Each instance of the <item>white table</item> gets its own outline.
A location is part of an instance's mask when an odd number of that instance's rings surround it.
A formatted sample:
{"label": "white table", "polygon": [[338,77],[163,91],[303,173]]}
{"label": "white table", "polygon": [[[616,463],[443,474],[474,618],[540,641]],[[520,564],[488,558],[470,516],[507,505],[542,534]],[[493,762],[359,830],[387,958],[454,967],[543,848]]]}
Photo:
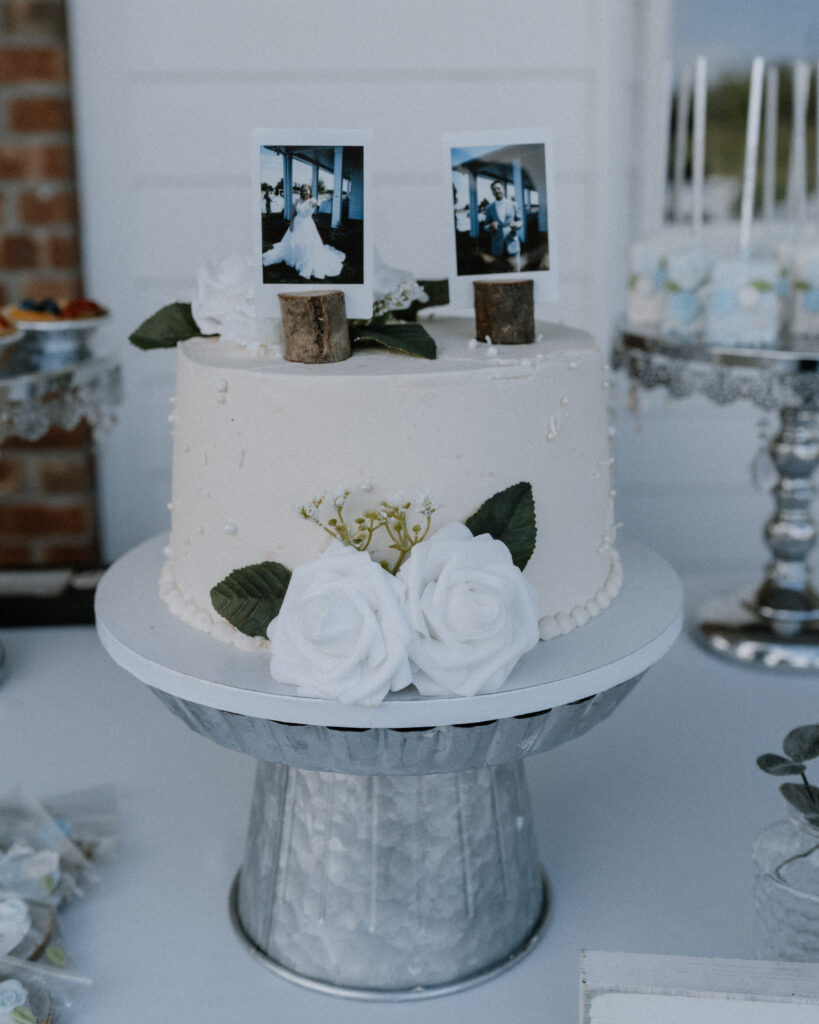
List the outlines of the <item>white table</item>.
{"label": "white table", "polygon": [[[75,1017],[85,1024],[137,1024],[158,1019],[201,1024],[272,1019],[298,1024],[322,1017],[337,1024],[381,1024],[519,1021],[576,1024],[579,1012],[579,953],[582,948],[744,958],[756,955],[750,876],[750,843],[764,826],[783,815],[775,781],[754,767],[756,754],[779,749],[784,734],[795,725],[819,720],[819,677],[750,669],[713,657],[684,636],[612,715],[587,735],[527,762],[535,826],[556,897],[545,936],[529,957],[493,981],[455,995],[418,1003],[388,1004],[341,1000],[296,987],[260,967],[237,942],[227,916],[227,894],[242,853],[254,768],[252,760],[198,737],[168,712],[144,685],[112,663],[89,626],[56,628],[0,630],[7,652],[7,672],[0,689],[0,777],[4,790],[19,782],[39,796],[109,781],[117,787],[122,813],[122,856],[104,867],[101,888],[64,912],[65,943],[78,968],[94,980]],[[744,581],[710,576],[684,580],[692,608],[706,595]]]}

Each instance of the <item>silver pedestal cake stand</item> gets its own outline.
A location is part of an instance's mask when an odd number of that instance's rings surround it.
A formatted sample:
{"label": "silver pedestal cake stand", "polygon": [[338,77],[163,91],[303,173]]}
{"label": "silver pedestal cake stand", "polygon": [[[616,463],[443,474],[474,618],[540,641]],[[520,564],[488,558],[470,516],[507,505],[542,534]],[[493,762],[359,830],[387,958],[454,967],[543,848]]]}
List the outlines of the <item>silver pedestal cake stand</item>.
{"label": "silver pedestal cake stand", "polygon": [[[0,338],[0,444],[13,437],[35,442],[54,426],[70,430],[85,419],[98,436],[113,422],[113,409],[121,402],[121,369],[114,357],[93,353],[89,343],[90,336],[105,316],[69,322],[43,321],[26,324],[26,328]],[[4,651],[0,644],[0,671],[4,661]]]}
{"label": "silver pedestal cake stand", "polygon": [[243,863],[231,892],[230,907],[234,929],[253,955],[278,974],[313,989],[354,998],[400,1000],[440,995],[474,985],[510,967],[533,946],[543,931],[549,910],[548,885],[538,860],[522,759],[578,737],[607,716],[676,639],[682,624],[682,590],[676,575],[660,557],[641,544],[622,543],[625,585],[611,606],[578,631],[537,646],[522,659],[501,691],[469,698],[423,698],[399,692],[373,708],[300,697],[271,680],[266,654],[241,652],[173,618],[157,594],[165,537],[158,537],[125,554],[103,577],[96,594],[97,629],[103,646],[118,664],[151,687],[164,704],[197,733],[258,760],[257,772]]}
{"label": "silver pedestal cake stand", "polygon": [[780,428],[767,447],[777,478],[773,491],[775,508],[763,531],[772,556],[761,583],[745,594],[714,598],[700,610],[696,631],[697,639],[710,651],[739,662],[763,667],[808,670],[819,669],[819,596],[811,583],[807,559],[816,542],[817,532],[810,512],[815,492],[811,479],[819,459],[819,346],[816,341],[800,341],[783,337],[774,348],[730,348],[660,336],[656,332],[622,328],[613,353],[613,363],[644,388],[665,387],[675,398],[700,393],[721,405],[745,398],[764,410],[778,412]]}

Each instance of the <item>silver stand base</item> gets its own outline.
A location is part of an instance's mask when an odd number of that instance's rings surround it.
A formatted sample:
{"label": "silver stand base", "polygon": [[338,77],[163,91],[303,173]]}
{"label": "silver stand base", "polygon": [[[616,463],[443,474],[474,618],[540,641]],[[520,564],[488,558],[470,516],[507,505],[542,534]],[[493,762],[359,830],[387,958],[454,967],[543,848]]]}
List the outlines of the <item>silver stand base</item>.
{"label": "silver stand base", "polygon": [[549,904],[536,851],[522,761],[463,772],[413,776],[358,776],[305,770],[259,762],[243,865],[232,895],[232,917],[239,936],[271,969],[308,987],[354,998],[400,1000],[428,997],[472,986],[504,970],[531,949],[544,926]]}
{"label": "silver stand base", "polygon": [[256,961],[283,979],[314,991],[339,997],[368,1001],[397,1002],[425,999],[454,994],[491,980],[511,968],[532,951],[542,937],[546,927],[551,907],[551,892],[546,872],[542,874],[542,897],[541,912],[531,933],[520,946],[499,962],[469,976],[447,984],[426,985],[403,989],[367,989],[336,985],[300,974],[273,959],[257,946],[244,930],[237,909],[241,872],[236,875],[230,891],[229,904],[230,921],[239,940]]}
{"label": "silver stand base", "polygon": [[764,616],[755,611],[755,595],[735,595],[711,599],[700,611],[694,632],[695,638],[711,652],[745,665],[771,669],[790,669],[798,671],[819,671],[819,623],[815,620],[792,624],[786,621],[780,622]]}

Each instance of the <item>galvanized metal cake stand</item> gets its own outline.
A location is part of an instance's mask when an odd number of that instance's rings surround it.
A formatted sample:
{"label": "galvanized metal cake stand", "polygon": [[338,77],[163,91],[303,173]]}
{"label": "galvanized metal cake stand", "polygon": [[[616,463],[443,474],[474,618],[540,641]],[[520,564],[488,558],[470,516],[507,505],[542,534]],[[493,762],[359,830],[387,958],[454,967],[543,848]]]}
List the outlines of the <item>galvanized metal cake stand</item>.
{"label": "galvanized metal cake stand", "polygon": [[544,929],[549,909],[548,887],[538,859],[522,759],[576,738],[606,717],[677,637],[682,623],[682,590],[675,573],[658,555],[641,545],[623,542],[625,586],[611,606],[579,631],[538,646],[521,660],[502,691],[470,698],[422,698],[401,692],[373,709],[299,697],[270,679],[266,654],[241,652],[185,625],[171,615],[156,593],[165,537],[143,543],[114,564],[96,590],[97,629],[104,647],[116,662],[151,687],[164,704],[197,732],[259,761],[244,858],[231,893],[231,917],[239,937],[255,957],[278,974],[313,989],[356,998],[405,1000],[449,993],[483,981],[511,966],[533,946]]}
{"label": "galvanized metal cake stand", "polygon": [[761,583],[743,594],[713,598],[699,612],[695,634],[708,650],[743,664],[811,671],[819,668],[819,597],[811,581],[807,559],[816,542],[817,530],[810,510],[816,493],[811,479],[819,460],[819,343],[782,337],[775,348],[728,348],[664,337],[654,332],[623,328],[615,345],[612,361],[643,388],[665,387],[674,397],[686,397],[699,392],[721,405],[744,399],[765,410],[778,412],[780,428],[767,447],[776,475],[773,515],[764,526],[764,537],[772,556]]}
{"label": "galvanized metal cake stand", "polygon": [[[89,344],[90,335],[105,318],[101,316],[68,324],[61,322],[38,322],[0,338],[0,445],[13,436],[35,442],[53,427],[72,429],[85,419],[98,435],[113,422],[113,409],[121,402],[121,369],[114,357],[94,353]],[[4,661],[4,651],[0,644],[0,672]]]}

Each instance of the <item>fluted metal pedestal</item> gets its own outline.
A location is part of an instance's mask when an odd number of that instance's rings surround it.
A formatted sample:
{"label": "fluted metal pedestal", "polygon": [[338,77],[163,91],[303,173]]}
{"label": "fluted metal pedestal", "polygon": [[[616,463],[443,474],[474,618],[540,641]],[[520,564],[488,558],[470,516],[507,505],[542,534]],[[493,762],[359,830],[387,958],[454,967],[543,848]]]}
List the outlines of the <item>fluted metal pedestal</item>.
{"label": "fluted metal pedestal", "polygon": [[700,392],[721,405],[743,398],[766,410],[777,410],[780,428],[767,449],[778,479],[772,490],[775,511],[764,527],[764,538],[772,556],[761,584],[743,594],[713,598],[698,612],[694,636],[711,652],[749,665],[802,670],[819,669],[819,596],[811,583],[807,561],[818,536],[811,512],[815,491],[811,480],[819,460],[819,354],[817,342],[782,338],[776,347],[747,349],[712,346],[701,342],[684,341],[629,328],[623,330],[614,354],[616,364],[624,367],[635,381],[647,388],[662,386],[677,398]]}
{"label": "fluted metal pedestal", "polygon": [[257,759],[257,776],[243,862],[231,892],[231,920],[244,945],[269,970],[309,988],[360,999],[405,1000],[438,995],[468,987],[507,969],[532,948],[544,929],[549,906],[547,887],[538,859],[522,761],[577,738],[606,718],[675,640],[682,623],[682,586],[668,565],[647,548],[622,539],[624,587],[612,605],[580,630],[538,646],[520,661],[502,690],[469,698],[425,698],[396,694],[374,708],[299,697],[270,679],[267,656],[236,651],[175,619],[157,596],[164,537],[158,537],[127,554],[106,573],[96,592],[97,627],[102,642],[117,663],[148,684],[167,708],[201,736]]}
{"label": "fluted metal pedestal", "polygon": [[417,776],[354,776],[259,764],[244,861],[234,892],[234,922],[245,942],[264,955],[270,967],[311,986],[348,994],[408,998],[461,988],[511,965],[532,945],[546,920],[548,904],[538,860],[522,762],[464,772]]}

